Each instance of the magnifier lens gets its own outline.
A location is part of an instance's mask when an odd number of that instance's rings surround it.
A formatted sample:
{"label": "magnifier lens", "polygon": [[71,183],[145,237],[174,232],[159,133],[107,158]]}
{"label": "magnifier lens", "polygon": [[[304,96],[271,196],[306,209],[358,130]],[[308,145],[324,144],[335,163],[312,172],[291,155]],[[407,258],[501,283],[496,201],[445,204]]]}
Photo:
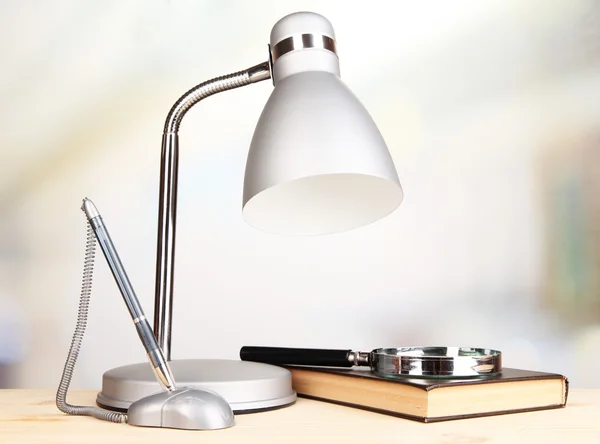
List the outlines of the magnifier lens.
{"label": "magnifier lens", "polygon": [[393,348],[377,349],[372,352],[371,369],[380,376],[391,377],[414,378],[442,378],[446,379],[475,378],[495,376],[501,374],[501,354],[498,350],[464,347],[406,347],[402,348]]}

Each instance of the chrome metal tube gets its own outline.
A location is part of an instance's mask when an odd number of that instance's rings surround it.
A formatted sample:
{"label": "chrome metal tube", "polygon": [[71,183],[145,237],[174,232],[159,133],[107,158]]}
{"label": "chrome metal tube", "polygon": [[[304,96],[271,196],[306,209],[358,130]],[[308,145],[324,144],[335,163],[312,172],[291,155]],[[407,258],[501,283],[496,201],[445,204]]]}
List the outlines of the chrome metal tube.
{"label": "chrome metal tube", "polygon": [[212,79],[197,85],[178,99],[171,109],[165,122],[162,144],[159,199],[157,249],[155,292],[154,327],[154,334],[167,360],[171,360],[171,338],[173,307],[174,268],[177,200],[178,164],[178,130],[184,116],[191,107],[203,99],[214,94],[270,79],[271,75],[269,62],[264,62],[245,70]]}

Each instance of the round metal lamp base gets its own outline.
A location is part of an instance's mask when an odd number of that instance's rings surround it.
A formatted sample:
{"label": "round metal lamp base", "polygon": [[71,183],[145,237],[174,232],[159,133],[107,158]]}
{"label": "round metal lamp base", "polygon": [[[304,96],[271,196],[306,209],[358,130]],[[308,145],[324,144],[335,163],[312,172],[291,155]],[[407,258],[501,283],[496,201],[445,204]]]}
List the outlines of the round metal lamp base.
{"label": "round metal lamp base", "polygon": [[[236,414],[270,410],[293,404],[297,397],[292,388],[290,372],[283,368],[266,364],[245,361],[223,360],[210,360],[175,360],[169,362],[176,382],[180,388],[185,386],[211,390],[223,396]],[[100,406],[109,410],[126,411],[132,403],[144,397],[162,391],[149,364],[146,362],[114,368],[103,374],[102,391],[98,394],[96,402]]]}

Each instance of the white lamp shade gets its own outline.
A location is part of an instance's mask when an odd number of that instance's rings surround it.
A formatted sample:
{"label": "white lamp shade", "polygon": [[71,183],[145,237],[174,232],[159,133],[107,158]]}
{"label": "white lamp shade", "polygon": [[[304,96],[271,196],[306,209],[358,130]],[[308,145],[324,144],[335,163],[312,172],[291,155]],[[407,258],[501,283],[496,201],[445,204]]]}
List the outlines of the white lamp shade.
{"label": "white lamp shade", "polygon": [[391,213],[402,202],[403,194],[393,162],[381,134],[365,108],[339,78],[339,62],[335,48],[335,34],[330,22],[323,16],[309,12],[299,12],[287,16],[278,21],[272,29],[270,41],[274,61],[272,72],[275,87],[259,119],[251,144],[246,167],[243,200],[243,216],[250,225],[269,232],[301,235],[324,234],[345,231],[371,223]]}
{"label": "white lamp shade", "polygon": [[371,223],[391,213],[402,202],[403,194],[393,162],[385,143],[376,125],[362,104],[334,73],[321,71],[307,71],[288,76],[278,81],[261,115],[252,140],[247,162],[243,198],[243,216],[250,225],[269,232],[300,235],[324,234],[349,230]]}

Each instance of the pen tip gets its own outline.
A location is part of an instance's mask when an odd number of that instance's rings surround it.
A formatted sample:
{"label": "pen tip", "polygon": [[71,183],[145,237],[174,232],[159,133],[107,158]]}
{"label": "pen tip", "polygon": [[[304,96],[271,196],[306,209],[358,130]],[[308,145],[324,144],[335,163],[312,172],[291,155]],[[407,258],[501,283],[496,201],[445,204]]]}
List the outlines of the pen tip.
{"label": "pen tip", "polygon": [[83,200],[81,209],[83,210],[86,215],[88,219],[89,220],[100,215],[98,210],[92,201],[86,197]]}

